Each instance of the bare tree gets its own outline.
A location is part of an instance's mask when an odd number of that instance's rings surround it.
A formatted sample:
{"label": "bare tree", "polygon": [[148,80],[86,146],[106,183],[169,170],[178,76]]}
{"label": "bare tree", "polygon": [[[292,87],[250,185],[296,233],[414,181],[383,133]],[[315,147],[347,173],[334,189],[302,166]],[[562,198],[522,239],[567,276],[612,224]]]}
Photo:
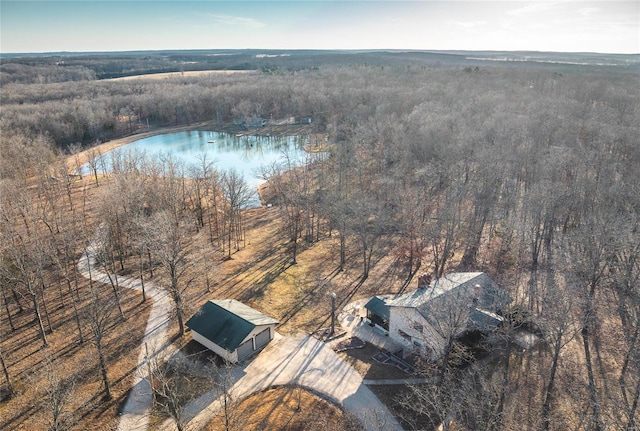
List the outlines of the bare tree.
{"label": "bare tree", "polygon": [[410,423],[413,429],[435,429],[439,424],[443,424],[443,430],[447,430],[449,426],[449,422],[444,422],[444,419],[452,408],[453,401],[450,393],[438,386],[424,385],[410,385],[410,390],[408,395],[399,396],[398,401],[401,405],[406,406],[407,412],[401,415],[405,421]]}
{"label": "bare tree", "polygon": [[74,143],[67,145],[67,151],[73,158],[73,167],[72,172],[77,175],[82,179],[82,171],[81,169],[82,165],[80,157],[80,154],[82,150],[82,145],[79,143]]}
{"label": "bare tree", "polygon": [[255,191],[250,190],[247,183],[238,171],[231,169],[221,174],[221,186],[222,192],[227,204],[227,209],[225,212],[227,244],[227,258],[231,259],[232,249],[232,241],[237,252],[244,240],[244,231],[242,217],[242,211],[250,201],[254,195]]}
{"label": "bare tree", "polygon": [[151,215],[146,222],[145,229],[149,248],[159,263],[161,269],[169,279],[169,283],[164,286],[174,302],[175,311],[178,321],[180,337],[184,334],[184,305],[183,294],[193,279],[188,270],[193,264],[189,257],[191,250],[191,241],[187,227],[192,226],[186,219],[175,220],[168,211],[162,211]]}
{"label": "bare tree", "polygon": [[334,157],[331,160],[334,166],[332,171],[335,177],[336,184],[334,185],[334,189],[327,197],[328,210],[331,226],[338,230],[340,247],[339,252],[340,257],[339,262],[339,269],[343,270],[346,263],[347,227],[349,216],[348,212],[350,204],[351,184],[352,177],[351,172],[354,149],[350,142],[341,138],[336,144],[336,149]]}
{"label": "bare tree", "polygon": [[10,397],[16,395],[16,391],[15,390],[11,380],[8,368],[5,361],[5,356],[3,352],[1,345],[0,347],[0,366],[2,367],[3,375],[4,373],[6,387]]}
{"label": "bare tree", "polygon": [[229,363],[217,368],[216,378],[215,382],[219,393],[218,402],[220,406],[221,412],[219,416],[223,422],[225,431],[232,431],[244,429],[246,419],[241,410],[236,407],[239,400],[233,390],[235,379],[232,372],[232,368]]}
{"label": "bare tree", "polygon": [[73,213],[63,220],[63,224],[60,231],[56,236],[51,238],[52,243],[51,247],[52,251],[51,256],[58,272],[67,285],[71,300],[75,319],[78,331],[80,344],[84,343],[84,338],[77,300],[79,296],[78,287],[78,273],[76,269],[76,264],[77,248],[85,236],[82,228],[83,225],[77,214]]}
{"label": "bare tree", "polygon": [[288,154],[285,154],[285,164],[279,164],[275,163],[261,174],[267,179],[275,194],[275,198],[279,211],[282,216],[288,235],[292,260],[292,264],[297,264],[298,240],[302,235],[306,229],[308,242],[313,240],[314,218],[314,213],[312,208],[313,200],[311,189],[310,168],[309,161],[303,166],[297,166]]}
{"label": "bare tree", "polygon": [[112,288],[113,293],[116,305],[121,319],[124,320],[125,318],[121,303],[120,294],[121,296],[116,267],[113,246],[109,226],[103,225],[97,232],[98,238],[90,244],[88,251],[103,270],[107,277]]}
{"label": "bare tree", "polygon": [[420,268],[427,253],[426,225],[430,222],[431,213],[429,209],[430,204],[427,197],[413,189],[405,188],[400,190],[397,196],[399,201],[398,206],[402,212],[400,216],[400,230],[401,238],[398,245],[399,255],[406,263],[408,270],[407,282],[415,275]]}
{"label": "bare tree", "polygon": [[189,197],[191,202],[191,206],[195,212],[198,228],[204,227],[205,223],[205,214],[208,213],[208,206],[211,190],[211,179],[215,172],[214,162],[207,159],[207,152],[197,155],[198,164],[193,166],[189,170],[191,174],[191,184]]}
{"label": "bare tree", "polygon": [[37,373],[31,377],[36,387],[41,387],[44,391],[45,395],[42,401],[42,405],[48,413],[48,431],[64,431],[72,428],[74,414],[69,405],[72,398],[72,393],[75,385],[73,377],[64,377],[64,372],[61,368],[61,366],[55,359],[51,357],[50,352],[45,351]]}
{"label": "bare tree", "polygon": [[101,295],[99,289],[93,282],[87,292],[88,303],[83,312],[85,320],[88,324],[92,336],[91,340],[96,349],[98,356],[100,376],[102,380],[104,391],[104,397],[107,401],[112,399],[111,386],[108,375],[105,347],[105,338],[114,323],[113,309],[114,301],[107,296]]}
{"label": "bare tree", "polygon": [[189,396],[188,389],[180,385],[181,375],[186,374],[187,370],[183,369],[184,364],[176,365],[172,360],[162,363],[156,357],[152,360],[150,380],[151,380],[151,388],[156,407],[163,413],[167,415],[173,420],[178,431],[183,431],[187,429],[187,421],[183,413],[183,408]]}
{"label": "bare tree", "polygon": [[19,234],[13,234],[9,232],[9,237],[5,236],[7,247],[4,251],[7,253],[7,259],[2,259],[0,271],[2,271],[3,277],[9,284],[17,287],[14,291],[19,295],[25,297],[32,305],[32,309],[39,331],[40,336],[44,347],[48,346],[47,336],[43,322],[43,314],[41,308],[44,298],[42,295],[44,294],[42,273],[43,269],[42,266],[46,264],[46,260],[45,256],[42,252],[42,247],[34,241],[25,242],[26,237]]}
{"label": "bare tree", "polygon": [[587,215],[583,222],[568,238],[567,260],[573,262],[572,272],[569,279],[578,287],[577,291],[581,298],[582,311],[582,321],[581,334],[588,382],[590,405],[592,412],[593,430],[600,431],[603,427],[601,416],[601,407],[596,384],[592,354],[592,344],[593,338],[598,336],[597,331],[599,320],[597,312],[596,296],[612,260],[613,252],[612,247],[615,243],[614,231],[616,226],[613,222],[614,218],[606,219],[599,209]]}
{"label": "bare tree", "polygon": [[558,285],[555,280],[555,274],[548,270],[546,284],[542,300],[542,312],[539,323],[551,348],[552,358],[545,390],[542,408],[542,425],[544,430],[549,430],[552,423],[552,405],[554,401],[556,386],[556,378],[560,361],[561,350],[575,338],[580,331],[579,312],[581,308],[579,301],[565,286]]}
{"label": "bare tree", "polygon": [[98,173],[98,169],[103,158],[104,157],[99,149],[95,146],[87,150],[89,159],[88,163],[90,170],[94,177],[95,185],[99,187]]}
{"label": "bare tree", "polygon": [[425,236],[429,242],[434,265],[434,277],[439,278],[444,275],[448,264],[452,257],[461,231],[462,221],[462,209],[465,192],[463,188],[454,184],[447,192],[443,198],[441,203],[433,215],[427,215],[429,219],[426,224],[426,232]]}
{"label": "bare tree", "polygon": [[363,272],[362,279],[365,280],[369,275],[372,259],[380,238],[391,230],[392,225],[389,212],[378,202],[366,196],[361,195],[352,197],[349,207],[349,212],[350,218],[348,226],[348,231],[354,234],[360,243],[363,263]]}
{"label": "bare tree", "polygon": [[[455,348],[455,341],[466,329],[470,319],[471,298],[461,294],[460,289],[456,289],[456,291],[449,294],[441,300],[431,309],[435,313],[429,318],[433,328],[443,341],[442,347],[440,361],[438,377],[437,383],[441,385],[444,384],[446,374],[448,370],[452,356],[456,353]],[[463,352],[458,352],[458,354],[463,354]]]}
{"label": "bare tree", "polygon": [[616,258],[612,270],[612,278],[617,305],[618,314],[620,318],[625,345],[625,352],[623,364],[618,379],[626,418],[625,429],[632,429],[638,425],[637,414],[640,401],[640,267],[640,248],[639,233],[637,221],[633,224],[629,224],[627,228],[621,231],[618,236],[620,244],[617,248]]}

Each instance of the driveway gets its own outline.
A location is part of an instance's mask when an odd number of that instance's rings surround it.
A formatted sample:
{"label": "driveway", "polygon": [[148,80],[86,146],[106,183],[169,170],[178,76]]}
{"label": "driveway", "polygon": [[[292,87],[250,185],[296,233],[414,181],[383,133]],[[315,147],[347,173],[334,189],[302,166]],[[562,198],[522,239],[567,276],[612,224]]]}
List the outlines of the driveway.
{"label": "driveway", "polygon": [[[348,363],[343,360],[326,344],[310,336],[286,336],[278,336],[244,368],[242,374],[229,391],[235,400],[243,399],[253,393],[261,391],[273,386],[295,384],[315,392],[341,406],[356,417],[368,431],[399,431],[403,429],[389,411],[363,382],[362,378]],[[217,399],[213,390],[187,405],[184,412],[184,419],[190,429],[200,429],[215,417],[221,410],[222,398]],[[167,431],[177,429],[171,420],[164,423],[161,429]]]}

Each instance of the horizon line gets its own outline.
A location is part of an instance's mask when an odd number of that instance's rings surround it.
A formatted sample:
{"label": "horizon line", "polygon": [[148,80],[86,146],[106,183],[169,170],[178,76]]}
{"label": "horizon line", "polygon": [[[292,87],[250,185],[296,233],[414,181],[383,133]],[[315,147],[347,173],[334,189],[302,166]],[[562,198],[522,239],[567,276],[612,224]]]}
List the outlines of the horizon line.
{"label": "horizon line", "polygon": [[541,53],[564,54],[584,54],[617,55],[633,56],[640,55],[640,52],[629,53],[625,52],[576,51],[566,51],[532,50],[528,49],[522,50],[478,49],[471,50],[467,49],[423,49],[401,48],[253,48],[250,47],[246,48],[187,48],[145,49],[115,50],[89,51],[74,51],[68,50],[52,51],[4,52],[0,51],[0,57],[5,55],[20,56],[36,55],[43,56],[68,55],[91,54],[109,54],[151,52],[167,52],[200,51],[204,52],[211,51],[285,51],[300,52],[304,51],[313,52],[410,52],[418,53],[422,52],[427,53],[455,53],[474,52],[497,53]]}

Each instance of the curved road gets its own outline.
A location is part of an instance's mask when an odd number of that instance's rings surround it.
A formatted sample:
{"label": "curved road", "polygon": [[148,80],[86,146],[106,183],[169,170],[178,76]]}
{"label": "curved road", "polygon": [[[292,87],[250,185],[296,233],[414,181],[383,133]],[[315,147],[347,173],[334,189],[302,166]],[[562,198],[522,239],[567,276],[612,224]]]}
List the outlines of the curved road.
{"label": "curved road", "polygon": [[[164,290],[157,288],[152,282],[145,282],[145,292],[147,299],[153,301],[138,359],[133,385],[121,413],[118,431],[146,431],[148,424],[153,401],[151,390],[146,377],[148,373],[147,354],[152,358],[161,353],[165,357],[168,353],[167,345],[168,341],[167,332],[172,305],[168,296]],[[95,258],[96,242],[90,244],[85,252],[81,257],[78,264],[78,270],[85,278],[108,284],[110,283],[108,276],[97,267]],[[119,286],[140,291],[142,287],[140,280],[118,277]]]}
{"label": "curved road", "polygon": [[[300,336],[284,337],[278,336],[243,369],[238,368],[234,370],[237,377],[234,385],[230,390],[235,400],[241,399],[255,392],[263,390],[275,385],[296,384],[316,392],[338,404],[359,419],[367,431],[402,431],[401,426],[389,411],[363,382],[362,378],[348,363],[344,361],[326,344],[310,336]],[[167,330],[172,304],[165,291],[156,287],[150,282],[145,282],[145,293],[153,302],[138,360],[133,387],[124,406],[118,428],[119,431],[143,431],[147,429],[153,400],[150,388],[146,378],[148,367],[146,353],[147,348],[150,356],[169,357]],[[183,415],[190,429],[199,429],[212,419],[220,410],[221,402],[215,398],[218,394],[213,390],[185,406]],[[86,278],[109,284],[108,276],[97,268],[94,255],[96,244],[91,243],[79,261],[78,270]],[[118,277],[119,286],[141,291],[140,280]],[[167,421],[161,427],[162,431],[177,429],[171,421]]]}

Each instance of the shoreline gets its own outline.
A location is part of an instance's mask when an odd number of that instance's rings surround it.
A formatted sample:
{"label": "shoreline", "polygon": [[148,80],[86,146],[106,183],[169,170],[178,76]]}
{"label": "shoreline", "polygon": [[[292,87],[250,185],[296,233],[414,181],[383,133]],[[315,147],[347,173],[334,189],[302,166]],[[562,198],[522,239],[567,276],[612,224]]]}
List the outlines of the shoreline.
{"label": "shoreline", "polygon": [[[311,153],[328,151],[328,137],[321,133],[312,133],[312,128],[308,125],[265,126],[259,129],[250,130],[230,124],[214,125],[210,122],[203,122],[186,126],[177,126],[160,128],[150,131],[142,132],[109,141],[86,149],[76,154],[67,156],[66,162],[68,171],[73,173],[78,168],[88,163],[94,150],[104,154],[115,149],[139,140],[158,135],[187,131],[198,130],[232,134],[241,133],[247,136],[259,136],[263,137],[274,136],[284,136],[305,135],[309,136],[308,143],[303,148],[304,152]],[[275,194],[268,180],[259,185],[256,191],[261,206],[266,207],[273,202]]]}
{"label": "shoreline", "polygon": [[[67,156],[66,162],[68,170],[72,172],[89,161],[91,157],[92,152],[97,151],[102,154],[131,143],[135,141],[158,135],[186,131],[199,130],[231,134],[242,133],[248,136],[289,136],[305,134],[311,135],[311,127],[307,125],[299,126],[266,126],[260,129],[250,130],[230,124],[219,125],[215,125],[210,122],[200,122],[200,123],[183,126],[177,126],[165,127],[138,133],[124,137],[111,140],[83,150],[78,153]],[[309,151],[305,146],[305,151]]]}

